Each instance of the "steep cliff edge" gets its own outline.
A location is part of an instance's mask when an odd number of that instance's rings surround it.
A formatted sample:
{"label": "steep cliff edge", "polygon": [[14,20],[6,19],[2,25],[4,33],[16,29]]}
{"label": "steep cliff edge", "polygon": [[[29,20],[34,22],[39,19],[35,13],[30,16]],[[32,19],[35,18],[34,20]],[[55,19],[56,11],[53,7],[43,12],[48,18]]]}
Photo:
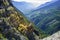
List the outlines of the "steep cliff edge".
{"label": "steep cliff edge", "polygon": [[[11,4],[11,0],[0,0],[0,38],[1,40],[5,40],[6,39],[6,40],[14,40],[15,39],[15,40],[23,40],[23,39],[21,39],[21,35],[24,36],[28,37],[28,39],[30,40],[30,38],[32,38],[32,40],[35,40],[33,36],[33,27],[30,22],[25,18],[24,15],[22,15],[22,12],[19,11],[17,11],[17,9]],[[31,36],[31,37],[28,36]],[[23,34],[23,35],[22,34]],[[29,35],[30,34],[30,35]],[[26,38],[27,39],[27,38]],[[24,39],[25,40],[25,39]]]}

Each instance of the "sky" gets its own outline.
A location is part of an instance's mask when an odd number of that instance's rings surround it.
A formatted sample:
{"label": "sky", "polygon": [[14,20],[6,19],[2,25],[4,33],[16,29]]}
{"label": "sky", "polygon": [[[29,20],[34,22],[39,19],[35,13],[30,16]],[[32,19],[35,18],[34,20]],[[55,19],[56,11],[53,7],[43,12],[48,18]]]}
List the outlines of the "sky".
{"label": "sky", "polygon": [[31,3],[35,6],[38,6],[47,2],[51,2],[53,0],[14,0],[12,1],[21,2],[23,1]]}

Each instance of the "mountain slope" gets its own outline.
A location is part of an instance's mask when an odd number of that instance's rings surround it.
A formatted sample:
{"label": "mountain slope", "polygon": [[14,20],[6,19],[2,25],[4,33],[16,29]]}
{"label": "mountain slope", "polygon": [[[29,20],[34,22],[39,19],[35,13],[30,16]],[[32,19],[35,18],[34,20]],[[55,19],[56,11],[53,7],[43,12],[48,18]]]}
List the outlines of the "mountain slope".
{"label": "mountain slope", "polygon": [[44,6],[32,11],[33,12],[29,12],[33,15],[29,15],[31,16],[27,19],[31,18],[29,19],[35,23],[36,26],[37,24],[37,27],[44,31],[44,32],[48,34],[52,34],[60,30],[60,4],[59,6],[60,2],[60,1],[55,1],[57,2],[54,2],[48,5]]}

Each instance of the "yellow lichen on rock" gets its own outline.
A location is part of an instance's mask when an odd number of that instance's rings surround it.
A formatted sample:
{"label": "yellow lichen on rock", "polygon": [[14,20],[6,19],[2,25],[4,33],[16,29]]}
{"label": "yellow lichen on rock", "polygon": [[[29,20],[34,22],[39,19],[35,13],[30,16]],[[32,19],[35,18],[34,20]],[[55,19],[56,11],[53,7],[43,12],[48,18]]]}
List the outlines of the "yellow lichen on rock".
{"label": "yellow lichen on rock", "polygon": [[0,9],[0,14],[5,12],[5,9]]}
{"label": "yellow lichen on rock", "polygon": [[9,10],[13,11],[15,9],[11,6],[10,6],[6,9]]}
{"label": "yellow lichen on rock", "polygon": [[3,0],[5,6],[8,6],[9,5],[8,0]]}

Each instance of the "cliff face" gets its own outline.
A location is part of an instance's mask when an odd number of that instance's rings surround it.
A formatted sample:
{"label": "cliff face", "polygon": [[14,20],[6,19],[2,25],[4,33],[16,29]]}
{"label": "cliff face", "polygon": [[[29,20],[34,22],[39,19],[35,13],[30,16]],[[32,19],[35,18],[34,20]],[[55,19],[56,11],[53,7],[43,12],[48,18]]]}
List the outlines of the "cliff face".
{"label": "cliff face", "polygon": [[[33,28],[31,24],[24,16],[23,14],[22,16],[22,12],[16,11],[18,10],[14,7],[13,6],[11,3],[11,1],[7,0],[0,0],[0,36],[1,34],[0,39],[3,40],[7,39],[6,40],[8,39],[9,40],[13,40],[13,39],[17,40],[21,40],[21,36],[22,34],[26,36],[30,39],[30,37],[28,35],[29,33],[33,35],[32,32],[33,34],[32,30],[33,32]],[[29,31],[29,29],[30,29],[30,30]],[[25,39],[26,39],[26,38],[25,37]],[[34,39],[34,38],[33,37],[33,39]]]}

